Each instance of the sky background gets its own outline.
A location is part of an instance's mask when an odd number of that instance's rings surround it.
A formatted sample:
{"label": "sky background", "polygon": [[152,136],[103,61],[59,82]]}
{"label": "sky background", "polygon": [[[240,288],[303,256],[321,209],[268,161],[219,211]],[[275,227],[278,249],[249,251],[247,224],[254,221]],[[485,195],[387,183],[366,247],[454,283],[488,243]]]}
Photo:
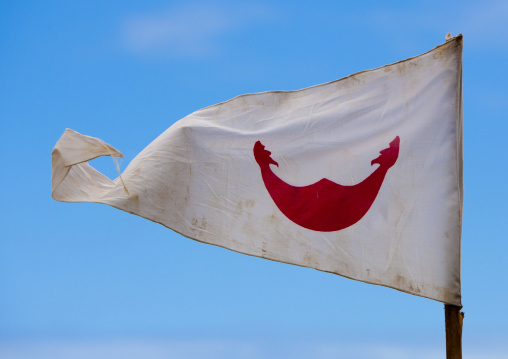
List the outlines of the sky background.
{"label": "sky background", "polygon": [[[184,238],[157,224],[104,205],[59,203],[51,199],[51,150],[66,127],[104,140],[125,154],[121,169],[155,138],[177,120],[201,108],[221,102],[241,94],[273,90],[295,90],[341,78],[362,70],[375,68],[426,52],[444,42],[446,32],[464,35],[463,67],[465,190],[462,248],[462,292],[465,315],[463,341],[464,359],[507,358],[508,348],[506,303],[508,192],[506,185],[508,74],[508,2],[504,1],[238,1],[0,1],[0,139],[3,149],[0,182],[2,186],[0,241],[0,359],[126,358],[133,359],[190,358],[194,359],[309,358],[445,358],[444,304],[390,289],[349,280],[335,275],[247,256]],[[95,159],[92,164],[110,177],[117,177],[112,159]]]}

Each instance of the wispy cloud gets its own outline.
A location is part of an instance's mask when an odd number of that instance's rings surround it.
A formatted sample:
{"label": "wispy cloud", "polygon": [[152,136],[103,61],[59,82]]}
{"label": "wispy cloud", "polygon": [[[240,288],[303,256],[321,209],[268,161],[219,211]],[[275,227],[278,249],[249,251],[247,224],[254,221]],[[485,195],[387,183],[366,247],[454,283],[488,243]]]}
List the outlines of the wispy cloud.
{"label": "wispy cloud", "polygon": [[445,34],[450,31],[453,35],[464,34],[465,46],[476,50],[491,49],[508,51],[508,42],[505,35],[508,31],[508,3],[504,0],[486,0],[481,2],[471,1],[465,1],[459,4],[442,2],[438,5],[431,2],[426,6],[400,9],[396,7],[378,6],[369,8],[362,14],[355,13],[348,17],[348,22],[352,27],[362,20],[373,31],[383,33],[385,37],[389,36],[391,44],[404,48],[411,47],[413,43],[419,43],[415,38],[415,34],[436,33],[442,33],[441,41],[445,41]]}
{"label": "wispy cloud", "polygon": [[508,41],[505,39],[508,32],[508,3],[504,0],[495,0],[493,1],[475,2],[470,5],[465,7],[459,11],[460,16],[458,22],[459,26],[464,29],[463,32],[475,47],[500,47],[508,51]]}
{"label": "wispy cloud", "polygon": [[[133,359],[159,359],[168,358],[191,359],[242,359],[291,357],[297,359],[309,358],[322,359],[342,358],[357,359],[404,359],[408,358],[419,359],[435,359],[443,357],[445,348],[409,347],[393,345],[386,345],[358,343],[292,342],[257,342],[222,340],[181,340],[177,341],[151,340],[117,340],[103,341],[36,341],[14,342],[0,342],[0,357],[12,359],[65,359],[69,358],[80,359],[108,359],[112,358]],[[464,357],[470,359],[499,359],[505,357],[506,348],[498,347],[470,349],[464,350]]]}
{"label": "wispy cloud", "polygon": [[138,14],[126,19],[122,31],[122,37],[124,45],[127,50],[138,54],[177,57],[205,57],[215,54],[221,50],[221,37],[225,34],[240,30],[270,19],[273,15],[272,10],[264,6],[256,5],[240,5],[227,7],[203,3],[195,4],[191,3],[182,7],[167,9],[149,14]]}

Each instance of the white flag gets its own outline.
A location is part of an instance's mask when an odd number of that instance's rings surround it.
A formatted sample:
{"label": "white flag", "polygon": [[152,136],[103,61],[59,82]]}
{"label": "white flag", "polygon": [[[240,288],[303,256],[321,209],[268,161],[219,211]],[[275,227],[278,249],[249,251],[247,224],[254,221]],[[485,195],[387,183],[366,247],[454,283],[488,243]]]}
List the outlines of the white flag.
{"label": "white flag", "polygon": [[460,253],[462,206],[462,108],[461,77],[462,37],[458,36],[425,54],[390,65],[298,91],[248,94],[197,111],[177,122],[157,138],[133,160],[119,178],[112,181],[88,165],[87,161],[102,155],[121,157],[121,153],[100,140],[67,129],[53,150],[52,196],[59,201],[104,203],[161,224],[190,238],[246,254],[320,270],[460,306]]}

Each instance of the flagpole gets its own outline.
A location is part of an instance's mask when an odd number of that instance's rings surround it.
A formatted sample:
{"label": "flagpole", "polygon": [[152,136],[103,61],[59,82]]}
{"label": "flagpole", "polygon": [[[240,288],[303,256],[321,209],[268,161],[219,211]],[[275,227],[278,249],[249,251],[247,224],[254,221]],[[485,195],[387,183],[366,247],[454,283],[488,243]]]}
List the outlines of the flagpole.
{"label": "flagpole", "polygon": [[460,311],[462,307],[451,305],[445,304],[445,317],[446,339],[446,359],[462,359],[462,327],[463,323],[464,313]]}

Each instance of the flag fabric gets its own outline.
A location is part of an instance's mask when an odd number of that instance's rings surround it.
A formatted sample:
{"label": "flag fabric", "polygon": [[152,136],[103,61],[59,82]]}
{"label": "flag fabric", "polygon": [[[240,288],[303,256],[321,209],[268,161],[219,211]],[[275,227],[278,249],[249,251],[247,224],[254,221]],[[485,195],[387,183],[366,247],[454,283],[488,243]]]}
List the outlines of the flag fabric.
{"label": "flag fabric", "polygon": [[242,253],[319,270],[460,306],[460,253],[463,192],[462,177],[462,36],[458,35],[427,53],[391,65],[355,74],[339,80],[296,91],[277,91],[243,95],[197,111],[175,123],[137,155],[117,179],[111,180],[94,169],[86,162],[99,156],[122,157],[121,153],[101,140],[67,129],[54,148],[52,155],[52,197],[58,201],[103,203],[161,224],[189,238]]}

